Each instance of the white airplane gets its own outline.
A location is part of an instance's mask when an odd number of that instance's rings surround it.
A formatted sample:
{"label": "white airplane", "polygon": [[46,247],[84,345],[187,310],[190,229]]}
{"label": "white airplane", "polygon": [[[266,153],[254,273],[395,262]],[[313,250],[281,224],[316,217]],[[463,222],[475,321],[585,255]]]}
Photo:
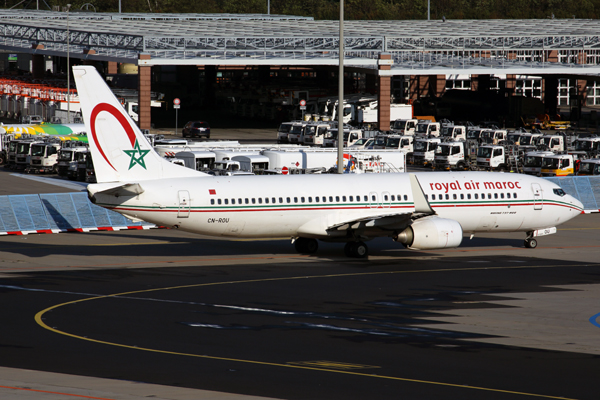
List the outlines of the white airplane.
{"label": "white airplane", "polygon": [[345,243],[345,254],[351,257],[366,257],[368,249],[364,241],[377,237],[390,237],[410,249],[426,250],[458,247],[464,235],[482,232],[526,232],[525,246],[532,248],[537,246],[535,237],[556,232],[556,226],[582,213],[583,205],[555,184],[543,179],[522,174],[481,172],[447,173],[442,172],[369,174],[266,176],[213,176],[168,162],[156,153],[92,66],[78,66],[73,68],[98,182],[88,186],[89,197],[96,204],[116,211],[130,218],[147,221],[154,224],[217,237],[256,238],[290,237],[300,253],[315,253],[319,240]]}

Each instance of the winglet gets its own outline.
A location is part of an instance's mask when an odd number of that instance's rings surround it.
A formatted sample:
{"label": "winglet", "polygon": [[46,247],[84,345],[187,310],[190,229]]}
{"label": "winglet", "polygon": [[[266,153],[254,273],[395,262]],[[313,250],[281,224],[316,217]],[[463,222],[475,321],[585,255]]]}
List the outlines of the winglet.
{"label": "winglet", "polygon": [[415,174],[411,173],[409,174],[410,180],[411,188],[413,195],[414,202],[415,208],[415,213],[431,214],[431,215],[436,213],[431,207],[429,203]]}
{"label": "winglet", "polygon": [[86,128],[98,183],[107,182],[138,181],[155,179],[207,175],[203,173],[171,163],[161,157],[156,153],[135,123],[127,113],[95,68],[91,66],[74,66],[73,71]]}

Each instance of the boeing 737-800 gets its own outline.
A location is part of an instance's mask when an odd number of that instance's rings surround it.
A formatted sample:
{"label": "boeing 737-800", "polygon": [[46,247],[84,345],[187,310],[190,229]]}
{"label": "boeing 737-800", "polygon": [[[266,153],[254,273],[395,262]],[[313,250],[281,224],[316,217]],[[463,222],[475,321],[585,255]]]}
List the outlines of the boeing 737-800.
{"label": "boeing 737-800", "polygon": [[213,176],[174,164],[160,157],[153,149],[92,66],[76,66],[74,72],[98,183],[88,185],[89,198],[98,205],[114,210],[130,218],[143,220],[159,225],[217,237],[256,238],[290,237],[300,253],[315,253],[319,240],[345,243],[345,254],[352,257],[366,257],[368,249],[364,241],[377,237],[390,237],[410,249],[439,249],[459,246],[465,234],[484,232],[526,232],[525,247],[537,247],[535,237],[556,232],[556,227],[583,212],[583,205],[555,184],[543,179],[522,174],[481,172],[448,173],[442,172],[368,174],[342,174],[267,176]]}

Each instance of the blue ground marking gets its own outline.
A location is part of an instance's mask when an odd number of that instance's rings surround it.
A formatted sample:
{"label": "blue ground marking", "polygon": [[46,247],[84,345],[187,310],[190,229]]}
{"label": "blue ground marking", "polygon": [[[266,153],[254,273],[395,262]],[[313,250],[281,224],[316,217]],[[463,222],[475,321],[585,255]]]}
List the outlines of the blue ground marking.
{"label": "blue ground marking", "polygon": [[600,328],[600,322],[597,321],[598,318],[600,318],[600,313],[597,314],[593,316],[589,319],[590,323],[591,323],[597,327]]}

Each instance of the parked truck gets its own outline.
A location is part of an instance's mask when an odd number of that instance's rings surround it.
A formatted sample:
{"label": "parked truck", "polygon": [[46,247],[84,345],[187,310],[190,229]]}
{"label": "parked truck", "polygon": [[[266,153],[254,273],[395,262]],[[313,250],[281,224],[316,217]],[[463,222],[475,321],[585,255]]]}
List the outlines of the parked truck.
{"label": "parked truck", "polygon": [[64,147],[59,151],[58,158],[58,162],[57,171],[59,176],[64,177],[74,180],[78,177],[78,164],[80,159],[84,159],[85,155],[88,151],[88,147],[81,147]]}
{"label": "parked truck", "polygon": [[572,176],[577,172],[575,163],[576,161],[574,156],[570,154],[553,154],[547,156],[543,158],[540,176],[546,176],[550,177],[557,176]]}
{"label": "parked truck", "polygon": [[27,173],[57,173],[58,153],[61,147],[59,142],[45,142],[43,143],[33,143],[31,151],[30,163],[26,170]]}
{"label": "parked truck", "polygon": [[175,153],[175,158],[182,160],[185,167],[197,170],[197,171],[208,172],[213,169],[216,157],[215,153],[211,151],[205,150],[196,150],[192,151],[183,151]]}
{"label": "parked truck", "polygon": [[577,176],[595,175],[596,176],[600,175],[600,159],[587,159],[580,162],[579,170],[577,172]]}
{"label": "parked truck", "polygon": [[442,126],[441,134],[441,138],[445,141],[451,141],[466,140],[466,127],[459,125],[448,125],[443,127]]}
{"label": "parked truck", "polygon": [[476,159],[477,143],[473,141],[454,141],[442,142],[438,144],[434,158],[434,165],[435,169],[454,170],[470,170],[475,168]]}
{"label": "parked truck", "polygon": [[550,151],[532,151],[526,153],[524,157],[523,166],[523,173],[531,175],[539,176],[541,172],[542,162],[544,157],[555,154]]}
{"label": "parked truck", "polygon": [[479,147],[477,153],[477,168],[480,170],[495,171],[493,170],[502,171],[519,172],[522,166],[522,164],[518,147],[514,145],[485,145]]}
{"label": "parked truck", "polygon": [[441,129],[440,123],[436,122],[432,122],[428,120],[423,120],[416,124],[416,128],[414,134],[421,137],[439,137]]}
{"label": "parked truck", "polygon": [[414,141],[413,148],[413,162],[415,165],[432,166],[434,162],[436,153],[441,140],[438,136],[433,138],[418,138]]}

